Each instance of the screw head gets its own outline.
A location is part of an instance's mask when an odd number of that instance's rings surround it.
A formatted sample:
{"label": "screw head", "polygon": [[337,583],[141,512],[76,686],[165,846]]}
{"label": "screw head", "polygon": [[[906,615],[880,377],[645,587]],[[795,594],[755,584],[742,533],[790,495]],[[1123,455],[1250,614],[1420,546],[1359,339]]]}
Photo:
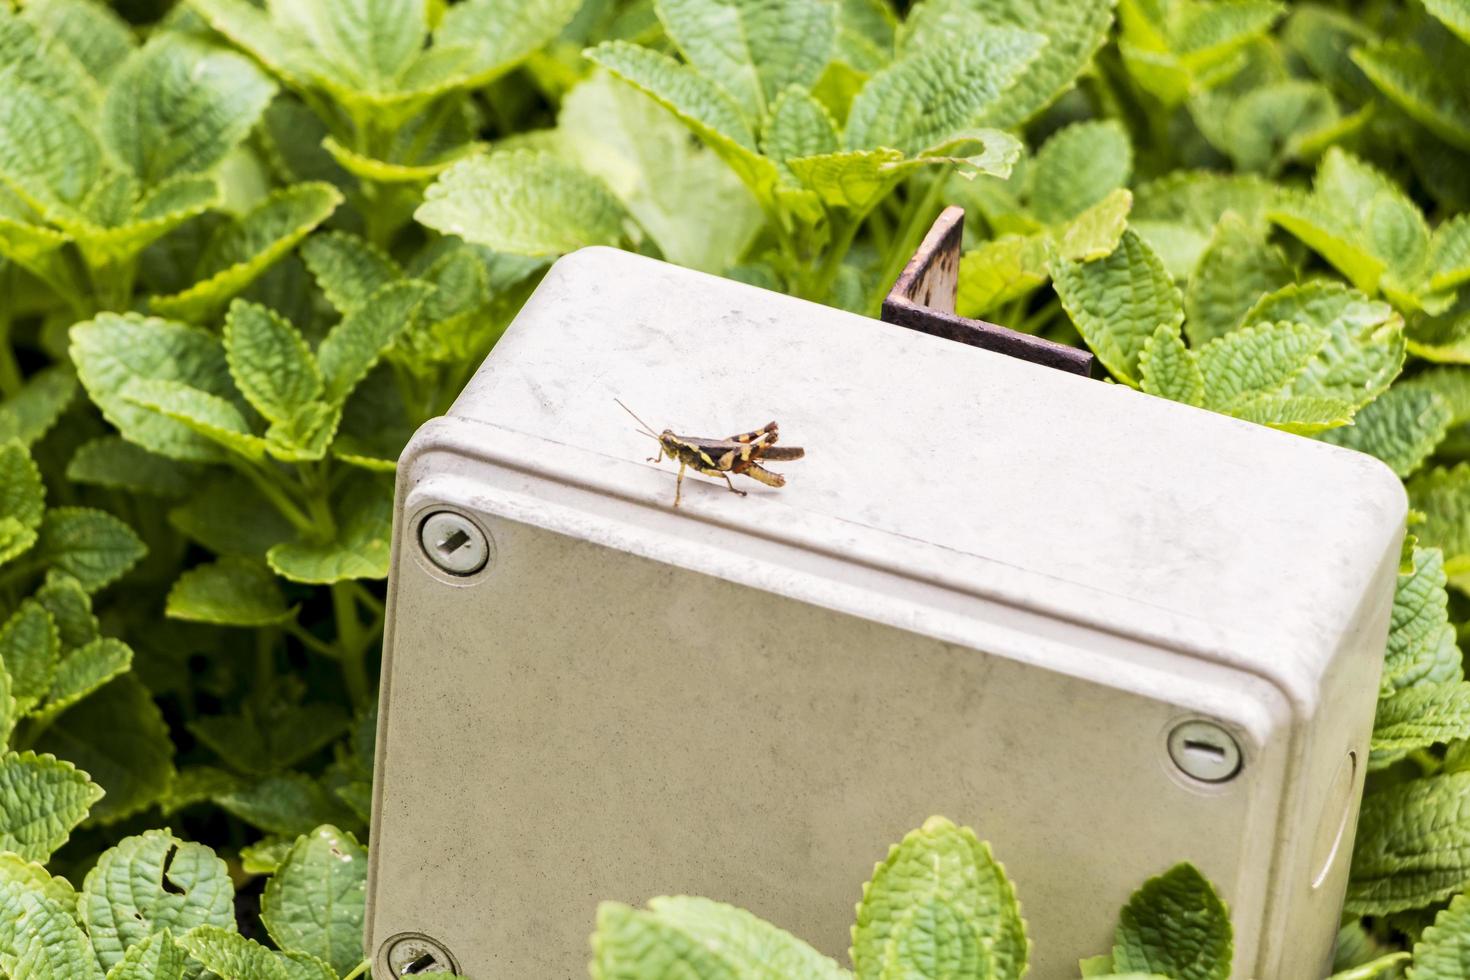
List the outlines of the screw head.
{"label": "screw head", "polygon": [[1212,721],[1197,719],[1181,722],[1171,730],[1168,737],[1168,749],[1171,760],[1183,773],[1192,778],[1206,783],[1221,783],[1232,779],[1240,770],[1242,763],[1242,753],[1236,740],[1224,727]]}
{"label": "screw head", "polygon": [[424,554],[435,566],[452,575],[467,576],[480,571],[488,562],[489,546],[486,536],[477,525],[461,515],[450,511],[438,511],[421,520],[419,527],[419,541]]}
{"label": "screw head", "polygon": [[403,934],[387,940],[385,958],[389,975],[395,980],[403,980],[414,977],[456,973],[459,967],[443,945],[421,934]]}

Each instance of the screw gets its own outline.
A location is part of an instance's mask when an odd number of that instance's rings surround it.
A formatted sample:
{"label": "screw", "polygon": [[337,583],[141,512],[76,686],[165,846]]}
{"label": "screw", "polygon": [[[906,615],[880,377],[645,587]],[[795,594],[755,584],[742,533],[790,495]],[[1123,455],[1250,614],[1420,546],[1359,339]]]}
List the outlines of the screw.
{"label": "screw", "polygon": [[1168,735],[1168,749],[1171,759],[1180,770],[1194,779],[1211,783],[1220,783],[1232,779],[1240,770],[1242,763],[1240,747],[1232,735],[1217,723],[1205,720],[1189,720],[1176,725]]}
{"label": "screw", "polygon": [[458,968],[450,954],[441,944],[420,934],[406,934],[389,939],[386,955],[388,970],[393,980],[427,975],[456,973]]}
{"label": "screw", "polygon": [[468,576],[480,571],[488,563],[489,545],[485,535],[475,524],[459,514],[448,511],[439,511],[430,515],[421,522],[419,532],[420,545],[428,559],[441,570],[457,576]]}

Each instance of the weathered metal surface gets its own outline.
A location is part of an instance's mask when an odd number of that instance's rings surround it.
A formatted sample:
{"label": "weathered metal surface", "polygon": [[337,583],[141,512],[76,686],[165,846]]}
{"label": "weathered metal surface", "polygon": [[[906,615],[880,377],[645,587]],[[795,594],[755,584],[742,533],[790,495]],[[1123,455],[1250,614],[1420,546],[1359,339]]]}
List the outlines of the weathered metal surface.
{"label": "weathered metal surface", "polygon": [[943,210],[884,300],[881,317],[883,321],[1084,376],[1091,376],[1095,359],[1090,353],[981,320],[962,317],[956,313],[959,265],[964,213],[961,207],[953,206]]}

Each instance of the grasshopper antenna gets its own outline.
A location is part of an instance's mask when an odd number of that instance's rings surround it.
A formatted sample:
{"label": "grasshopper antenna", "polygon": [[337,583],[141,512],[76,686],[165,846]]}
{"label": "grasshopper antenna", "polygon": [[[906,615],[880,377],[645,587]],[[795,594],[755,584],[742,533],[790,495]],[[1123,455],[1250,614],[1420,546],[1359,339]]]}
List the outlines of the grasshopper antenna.
{"label": "grasshopper antenna", "polygon": [[614,398],[614,401],[639,423],[642,427],[645,433],[658,440],[658,435],[654,432],[650,426],[639,417],[624,403],[619,398]]}

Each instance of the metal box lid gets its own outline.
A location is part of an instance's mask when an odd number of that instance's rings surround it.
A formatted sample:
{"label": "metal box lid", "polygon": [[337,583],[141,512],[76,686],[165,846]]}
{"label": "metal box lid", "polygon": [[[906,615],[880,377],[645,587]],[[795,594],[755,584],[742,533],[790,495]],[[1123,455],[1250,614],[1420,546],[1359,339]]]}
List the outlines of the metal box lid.
{"label": "metal box lid", "polygon": [[619,397],[657,429],[721,438],[777,419],[783,443],[806,447],[806,459],[774,466],[789,477],[781,490],[744,481],[744,499],[699,476],[686,479],[682,512],[688,520],[714,523],[895,572],[905,577],[1184,650],[1269,678],[1293,699],[1311,694],[1402,527],[1407,503],[1401,483],[1386,466],[1366,455],[816,304],[612,249],[590,247],[558,261],[452,409],[450,418],[488,424],[609,462],[596,479],[620,497],[671,504],[676,466],[643,464],[658,448],[613,401]]}

